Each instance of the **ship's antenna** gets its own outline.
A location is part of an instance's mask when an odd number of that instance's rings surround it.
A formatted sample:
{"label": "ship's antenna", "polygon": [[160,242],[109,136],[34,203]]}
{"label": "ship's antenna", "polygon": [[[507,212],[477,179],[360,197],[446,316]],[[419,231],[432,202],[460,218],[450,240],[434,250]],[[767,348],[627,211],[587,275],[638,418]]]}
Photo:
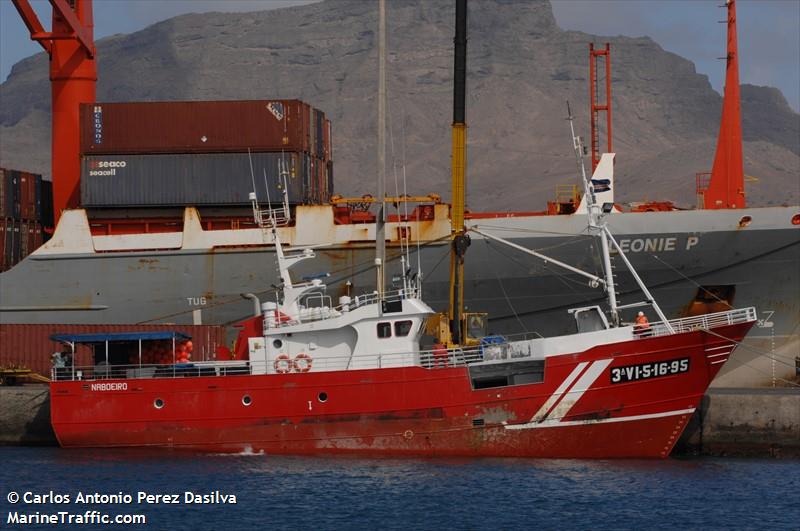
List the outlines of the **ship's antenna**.
{"label": "ship's antenna", "polygon": [[[613,323],[618,326],[620,322],[619,310],[650,304],[666,327],[672,333],[674,331],[665,315],[646,286],[637,273],[614,238],[607,226],[604,215],[612,211],[613,206],[612,202],[597,206],[593,186],[587,178],[584,161],[585,148],[580,137],[575,135],[574,126],[569,102],[567,102],[568,116],[577,163],[583,179],[589,223],[589,232],[600,236],[606,291]],[[614,247],[646,297],[646,302],[634,303],[621,306],[617,304],[613,272],[611,267],[609,243]]]}
{"label": "ship's antenna", "polygon": [[254,222],[262,229],[262,239],[264,243],[267,243],[266,234],[264,230],[260,207],[258,203],[252,158],[251,151],[248,147],[248,157],[250,169],[252,186],[252,192],[248,195],[252,206]]}
{"label": "ship's antenna", "polygon": [[272,206],[267,177],[266,168],[262,168],[265,188],[267,199],[268,209],[270,221],[273,227],[274,232],[276,225],[276,221],[274,213]]}
{"label": "ship's antenna", "polygon": [[[377,198],[378,210],[376,218],[376,257],[375,261],[377,273],[376,287],[378,295],[378,299],[382,301],[384,294],[384,267],[386,254],[385,246],[385,120],[386,85],[385,76],[385,0],[379,0],[378,58],[379,68],[378,115],[378,140],[377,165],[378,189]],[[382,304],[378,304],[379,314],[382,314]]]}
{"label": "ship's antenna", "polygon": [[616,292],[610,258],[608,235],[603,217],[603,210],[597,205],[593,187],[587,178],[584,157],[586,150],[580,137],[575,134],[574,120],[568,100],[567,103],[568,117],[576,160],[583,183],[589,222],[589,229],[591,234],[599,234],[601,242],[603,265],[605,276],[605,287],[608,299],[612,323],[619,326],[619,312],[616,297]]}

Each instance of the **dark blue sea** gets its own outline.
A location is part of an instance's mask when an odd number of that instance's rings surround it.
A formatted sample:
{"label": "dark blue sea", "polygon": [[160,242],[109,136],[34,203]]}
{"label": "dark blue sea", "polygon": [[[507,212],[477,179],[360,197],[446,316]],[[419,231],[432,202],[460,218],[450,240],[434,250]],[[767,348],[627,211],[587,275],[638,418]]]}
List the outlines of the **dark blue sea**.
{"label": "dark blue sea", "polygon": [[[590,461],[514,459],[372,459],[200,454],[166,451],[74,450],[0,447],[0,489],[2,493],[0,529],[146,529],[159,530],[320,529],[582,529],[601,530],[624,529],[714,530],[745,529],[800,530],[800,461],[682,458],[655,461],[639,460]],[[98,524],[100,517],[131,519],[145,517],[146,524]],[[90,499],[96,494],[118,496],[108,501]],[[237,504],[222,503],[222,494],[230,503],[233,494]]]}

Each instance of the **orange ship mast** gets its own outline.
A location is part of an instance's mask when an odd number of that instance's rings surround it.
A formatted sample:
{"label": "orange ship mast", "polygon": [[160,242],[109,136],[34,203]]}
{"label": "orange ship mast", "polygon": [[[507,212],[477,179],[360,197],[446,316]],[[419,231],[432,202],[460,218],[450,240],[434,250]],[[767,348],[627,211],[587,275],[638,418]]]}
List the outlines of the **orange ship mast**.
{"label": "orange ship mast", "polygon": [[53,195],[54,219],[56,224],[64,209],[77,207],[80,203],[79,110],[80,103],[90,103],[96,101],[96,85],[97,75],[93,25],[92,0],[49,0],[52,7],[52,27],[50,32],[46,32],[28,0],[11,0],[29,30],[31,39],[38,42],[50,57],[50,70],[52,109],[51,172],[53,184]]}
{"label": "orange ship mast", "polygon": [[740,99],[735,0],[727,0],[727,55],[726,76],[722,116],[716,152],[710,180],[707,188],[703,193],[703,206],[707,209],[742,208],[746,207],[744,185]]}

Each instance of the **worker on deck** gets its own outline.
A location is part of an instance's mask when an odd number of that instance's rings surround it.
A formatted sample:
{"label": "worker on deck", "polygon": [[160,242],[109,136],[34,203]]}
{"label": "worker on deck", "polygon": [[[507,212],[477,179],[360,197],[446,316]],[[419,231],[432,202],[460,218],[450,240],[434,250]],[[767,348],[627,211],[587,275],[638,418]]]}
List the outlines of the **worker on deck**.
{"label": "worker on deck", "polygon": [[650,329],[650,325],[648,320],[644,312],[640,311],[637,316],[635,321],[634,330],[635,333],[641,335],[649,334]]}

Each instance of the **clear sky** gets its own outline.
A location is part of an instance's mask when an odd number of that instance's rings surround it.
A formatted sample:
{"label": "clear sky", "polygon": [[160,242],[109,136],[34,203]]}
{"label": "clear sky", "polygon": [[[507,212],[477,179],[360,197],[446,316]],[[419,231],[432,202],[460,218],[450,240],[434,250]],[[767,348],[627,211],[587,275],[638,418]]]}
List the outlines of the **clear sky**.
{"label": "clear sky", "polygon": [[[725,9],[718,7],[724,0],[551,0],[559,27],[600,35],[650,36],[664,48],[689,59],[696,64],[698,72],[708,75],[714,88],[721,92],[724,77],[724,65],[718,58],[725,54],[725,25],[716,23],[725,19]],[[800,110],[800,0],[739,0],[737,6],[740,49],[740,81],[746,83],[779,87],[795,111]],[[247,11],[273,8],[309,2],[314,0],[94,0],[95,34],[98,39],[112,34],[134,32],[156,22],[182,13],[210,11]],[[29,40],[27,31],[10,0],[0,0],[0,79],[5,80],[15,62],[40,51],[39,46]],[[30,0],[45,26],[49,28],[50,10],[48,0]]]}

